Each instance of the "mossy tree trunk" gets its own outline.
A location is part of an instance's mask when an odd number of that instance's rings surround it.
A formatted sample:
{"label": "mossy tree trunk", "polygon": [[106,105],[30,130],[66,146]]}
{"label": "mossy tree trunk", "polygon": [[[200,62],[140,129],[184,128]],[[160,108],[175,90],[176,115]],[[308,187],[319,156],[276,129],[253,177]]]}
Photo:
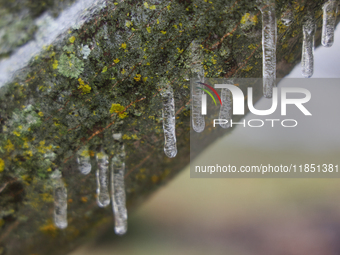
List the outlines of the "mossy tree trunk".
{"label": "mossy tree trunk", "polygon": [[[104,228],[113,220],[110,208],[98,208],[95,201],[96,184],[94,171],[85,176],[79,173],[76,157],[77,152],[84,146],[95,152],[100,145],[111,158],[114,154],[112,133],[122,133],[126,154],[126,168],[125,183],[129,213],[155,190],[176,175],[189,161],[190,100],[189,81],[194,57],[189,49],[192,41],[199,42],[203,56],[202,63],[206,77],[243,77],[256,78],[262,76],[261,13],[256,1],[200,1],[196,0],[158,1],[129,1],[98,1],[74,18],[79,20],[56,36],[52,43],[43,47],[18,71],[14,65],[2,74],[0,93],[1,136],[0,141],[0,254],[64,254]],[[4,14],[0,18],[0,31],[4,34],[0,39],[0,69],[14,58],[20,59],[20,51],[30,51],[28,44],[45,32],[49,34],[53,28],[35,21],[39,19],[53,23],[69,8],[76,8],[74,1],[64,1],[62,6],[55,1],[48,1],[41,7],[30,1],[0,1],[0,8]],[[313,12],[317,23],[316,44],[320,44],[322,9],[323,0],[311,1],[298,1],[278,0],[275,5],[278,22],[277,62],[277,77],[284,77],[301,60],[302,34],[302,23],[307,12]],[[162,105],[160,90],[163,84],[170,84],[174,90],[176,109],[176,128],[178,155],[171,160],[163,154]],[[53,224],[53,201],[50,174],[57,169],[61,170],[68,189],[68,228],[59,231]],[[20,13],[22,20],[8,22],[8,17]],[[287,27],[282,22],[287,15],[292,21]],[[259,94],[263,88],[255,88],[255,93]],[[46,12],[52,14],[42,19]],[[14,39],[20,35],[20,40]]]}

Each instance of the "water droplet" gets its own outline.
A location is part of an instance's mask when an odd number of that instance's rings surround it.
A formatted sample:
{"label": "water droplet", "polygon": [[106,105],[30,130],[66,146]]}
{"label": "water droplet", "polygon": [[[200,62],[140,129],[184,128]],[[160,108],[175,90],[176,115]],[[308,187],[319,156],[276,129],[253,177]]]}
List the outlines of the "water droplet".
{"label": "water droplet", "polygon": [[175,105],[174,100],[173,89],[170,87],[163,89],[161,94],[162,94],[163,107],[162,112],[163,122],[164,140],[165,138],[164,147],[164,151],[165,155],[171,158],[175,157],[177,153],[176,137],[175,128]]}
{"label": "water droplet", "polygon": [[275,87],[276,73],[276,53],[277,31],[277,23],[275,13],[275,1],[269,0],[270,4],[262,9],[261,7],[262,17],[262,39],[263,61],[263,93],[265,98],[271,98],[272,96],[273,87]]}
{"label": "water droplet", "polygon": [[96,154],[97,166],[98,167],[96,172],[97,184],[97,202],[98,206],[102,207],[106,207],[110,202],[110,198],[108,188],[108,172],[109,162],[108,155],[102,150]]}
{"label": "water droplet", "polygon": [[53,185],[54,207],[54,223],[56,227],[62,229],[66,228],[68,224],[67,219],[67,190],[63,181],[61,172],[59,170],[55,170],[51,177],[53,180]]}
{"label": "water droplet", "polygon": [[[230,90],[226,88],[222,88],[221,93],[221,98],[222,104],[220,108],[219,119],[224,119],[228,121],[227,123],[223,124],[221,122],[220,126],[223,128],[229,128],[232,117],[232,94]],[[233,84],[232,82],[230,83],[229,81],[229,84]]]}
{"label": "water droplet", "polygon": [[77,161],[79,170],[82,174],[86,175],[90,173],[91,171],[91,161],[90,154],[88,148],[85,147],[78,151],[77,156]]}
{"label": "water droplet", "polygon": [[303,26],[303,39],[302,54],[302,58],[301,62],[302,66],[302,74],[305,78],[309,78],[313,75],[314,67],[314,43],[315,27],[315,23],[313,19],[313,15],[310,15],[304,23]]}
{"label": "water droplet", "polygon": [[112,209],[114,214],[115,224],[115,233],[121,235],[125,234],[127,230],[127,218],[126,199],[124,179],[125,169],[125,155],[124,144],[120,141],[119,137],[115,142],[115,154],[112,159],[111,168],[111,191]]}
{"label": "water droplet", "polygon": [[326,47],[330,47],[333,45],[334,39],[334,33],[337,15],[338,8],[338,4],[336,0],[328,0],[323,6],[323,16],[322,37],[322,45]]}

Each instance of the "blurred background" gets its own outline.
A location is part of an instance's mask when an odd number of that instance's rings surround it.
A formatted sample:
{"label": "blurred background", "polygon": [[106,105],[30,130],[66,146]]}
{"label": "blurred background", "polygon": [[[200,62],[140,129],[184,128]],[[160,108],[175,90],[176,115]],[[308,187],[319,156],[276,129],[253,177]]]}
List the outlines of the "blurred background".
{"label": "blurred background", "polygon": [[[71,253],[71,255],[142,254],[223,254],[237,255],[260,254],[310,255],[323,254],[331,255],[340,254],[340,179],[190,179],[189,166],[186,169],[167,185],[160,189],[134,213],[129,215],[129,229],[127,234],[121,237],[114,234],[113,227],[108,232],[92,242]],[[204,154],[200,156],[200,161],[219,151],[224,142],[235,148],[227,153],[229,158],[237,158],[240,153],[248,155],[249,160],[261,154],[274,159],[280,166],[284,154],[300,157],[310,159],[321,153],[333,159],[337,159],[340,151],[338,126],[321,123],[303,123],[306,133],[298,137],[298,141],[290,141],[289,136],[278,137],[268,129],[263,136],[250,134],[245,138],[241,128],[236,129],[230,134],[221,139],[208,148]],[[340,54],[340,31],[337,27],[333,48],[318,47],[315,52],[315,65],[314,78],[339,78]],[[312,134],[311,130],[324,130],[317,140],[319,146],[308,145],[308,136]],[[288,77],[293,78],[302,78],[299,64]],[[338,109],[339,100],[330,99],[323,102]],[[275,147],[280,149],[280,153],[273,149],[269,141],[276,142]],[[340,94],[340,86],[335,91],[334,99]],[[266,105],[266,99],[262,99],[257,106]],[[311,105],[313,111],[317,111],[317,105]],[[248,164],[244,158],[241,164]],[[271,138],[264,142],[264,137]],[[297,156],[293,151],[300,151]]]}

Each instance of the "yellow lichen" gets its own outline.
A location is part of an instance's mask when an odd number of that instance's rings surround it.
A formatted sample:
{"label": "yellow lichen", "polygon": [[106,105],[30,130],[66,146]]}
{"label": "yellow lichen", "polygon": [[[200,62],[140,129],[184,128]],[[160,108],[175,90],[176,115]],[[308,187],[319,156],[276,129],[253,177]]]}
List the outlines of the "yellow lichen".
{"label": "yellow lichen", "polygon": [[33,155],[32,151],[30,150],[26,151],[25,150],[25,154],[29,156],[30,157],[34,156]]}
{"label": "yellow lichen", "polygon": [[79,154],[84,157],[88,157],[89,155],[89,150],[85,150],[87,149],[84,150]]}
{"label": "yellow lichen", "polygon": [[110,113],[118,113],[122,112],[125,108],[125,107],[119,104],[112,104],[110,111]]}
{"label": "yellow lichen", "polygon": [[125,110],[125,107],[120,105],[121,104],[112,104],[110,111],[110,113],[117,113],[119,118],[123,119],[127,117],[128,114],[126,112],[122,112]]}
{"label": "yellow lichen", "polygon": [[96,155],[96,156],[98,159],[102,159],[107,155],[101,152],[98,152]]}
{"label": "yellow lichen", "polygon": [[4,160],[0,158],[0,172],[2,172],[4,170],[5,166]]}
{"label": "yellow lichen", "polygon": [[14,150],[14,146],[10,140],[7,140],[7,143],[4,148],[8,151],[6,152],[10,152]]}
{"label": "yellow lichen", "polygon": [[136,77],[133,78],[137,81],[140,81],[141,79],[141,75],[140,74],[136,74]]}
{"label": "yellow lichen", "polygon": [[85,86],[85,82],[80,78],[79,77],[78,81],[80,85],[79,84],[78,89],[81,89],[82,90],[82,94],[85,94],[90,93],[90,92],[92,88],[87,84]]}
{"label": "yellow lichen", "polygon": [[125,24],[126,26],[127,27],[133,26],[132,25],[133,23],[132,22],[127,20]]}
{"label": "yellow lichen", "polygon": [[23,147],[24,148],[29,148],[29,145],[27,141],[25,141]]}
{"label": "yellow lichen", "polygon": [[84,85],[85,84],[83,80],[80,78],[79,77],[78,81],[80,85]]}
{"label": "yellow lichen", "polygon": [[128,114],[125,112],[124,113],[120,113],[118,114],[119,118],[123,119],[126,118]]}
{"label": "yellow lichen", "polygon": [[122,139],[127,140],[131,140],[131,137],[127,136],[129,135],[124,134],[122,138]]}
{"label": "yellow lichen", "polygon": [[74,43],[75,39],[76,39],[75,36],[73,36],[69,38],[69,41],[72,43]]}
{"label": "yellow lichen", "polygon": [[253,69],[253,67],[248,65],[247,67],[242,70],[245,71],[247,72]]}
{"label": "yellow lichen", "polygon": [[130,137],[132,137],[132,139],[139,140],[139,139],[136,134],[134,134]]}
{"label": "yellow lichen", "polygon": [[245,24],[250,22],[251,23],[253,24],[251,25],[256,25],[258,23],[258,19],[256,15],[251,15],[250,13],[246,13],[241,19],[241,24],[245,25]]}
{"label": "yellow lichen", "polygon": [[251,44],[247,47],[252,50],[255,49],[256,49],[257,46],[253,44]]}
{"label": "yellow lichen", "polygon": [[294,30],[292,34],[292,37],[295,37],[299,32],[296,30]]}
{"label": "yellow lichen", "polygon": [[57,69],[58,67],[58,60],[54,60],[53,65],[52,64],[53,69]]}
{"label": "yellow lichen", "polygon": [[43,201],[48,202],[53,202],[54,200],[52,195],[50,194],[52,193],[44,193],[40,194],[40,195]]}
{"label": "yellow lichen", "polygon": [[13,131],[13,134],[19,137],[20,135],[20,133],[16,131]]}

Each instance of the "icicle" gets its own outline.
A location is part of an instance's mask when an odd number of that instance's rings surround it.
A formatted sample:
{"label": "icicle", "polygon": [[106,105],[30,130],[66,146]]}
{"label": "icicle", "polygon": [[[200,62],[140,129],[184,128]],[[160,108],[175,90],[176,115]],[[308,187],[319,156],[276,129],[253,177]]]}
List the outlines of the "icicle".
{"label": "icicle", "polygon": [[98,206],[103,207],[107,206],[110,202],[110,198],[108,188],[108,171],[109,163],[107,154],[102,150],[100,151],[102,152],[97,153],[96,157],[97,163],[97,170],[96,174],[97,182],[97,202]]}
{"label": "icicle", "polygon": [[88,148],[84,148],[80,150],[79,151],[77,155],[77,161],[79,170],[82,174],[86,175],[90,173],[91,171],[91,161],[90,154]]}
{"label": "icicle", "polygon": [[221,127],[224,128],[229,128],[230,126],[230,122],[232,118],[232,94],[230,90],[225,88],[224,87],[221,91],[221,98],[222,104],[220,108],[219,119],[224,119],[228,121],[228,122],[224,124],[220,124]]}
{"label": "icicle", "polygon": [[202,87],[202,85],[198,84],[194,84],[192,87],[192,124],[193,130],[197,132],[201,132],[204,131],[205,127],[205,123],[204,114],[203,116],[201,112],[202,108],[202,95],[205,93],[201,90],[196,88],[197,87]]}
{"label": "icicle", "polygon": [[163,109],[162,110],[163,123],[164,139],[165,139],[164,146],[164,151],[165,155],[171,158],[175,157],[177,153],[176,137],[175,128],[175,108],[173,90],[171,87],[169,87],[162,90]]}
{"label": "icicle", "polygon": [[313,15],[310,15],[304,23],[303,28],[303,36],[302,57],[302,61],[301,59],[302,67],[302,74],[305,78],[309,78],[313,75],[314,63],[314,43],[315,27],[315,23],[313,19]]}
{"label": "icicle", "polygon": [[202,132],[205,128],[205,121],[204,116],[201,112],[202,104],[202,94],[205,94],[202,90],[195,88],[203,86],[196,82],[204,82],[204,70],[202,64],[202,53],[200,47],[198,43],[194,41],[191,46],[192,64],[192,77],[191,81],[192,93],[192,126],[194,131],[198,132]]}
{"label": "icicle", "polygon": [[125,154],[124,145],[121,140],[122,134],[114,134],[113,137],[116,141],[115,142],[115,154],[112,159],[111,170],[111,191],[112,209],[114,214],[115,222],[115,233],[121,235],[125,234],[127,230],[127,218],[126,199],[124,179],[125,169]]}
{"label": "icicle", "polygon": [[273,87],[275,86],[276,74],[276,53],[277,31],[277,23],[275,13],[275,3],[273,0],[269,0],[269,6],[261,8],[262,16],[262,39],[263,61],[263,93],[266,98],[272,98],[272,93]]}
{"label": "icicle", "polygon": [[62,178],[61,172],[59,170],[55,170],[51,177],[53,179],[54,211],[54,223],[56,227],[62,229],[66,228],[68,224],[67,219],[67,190],[63,181]]}
{"label": "icicle", "polygon": [[338,4],[336,0],[328,0],[323,6],[323,16],[322,37],[322,45],[326,47],[330,47],[333,45],[334,39],[334,33],[336,22],[338,8]]}

